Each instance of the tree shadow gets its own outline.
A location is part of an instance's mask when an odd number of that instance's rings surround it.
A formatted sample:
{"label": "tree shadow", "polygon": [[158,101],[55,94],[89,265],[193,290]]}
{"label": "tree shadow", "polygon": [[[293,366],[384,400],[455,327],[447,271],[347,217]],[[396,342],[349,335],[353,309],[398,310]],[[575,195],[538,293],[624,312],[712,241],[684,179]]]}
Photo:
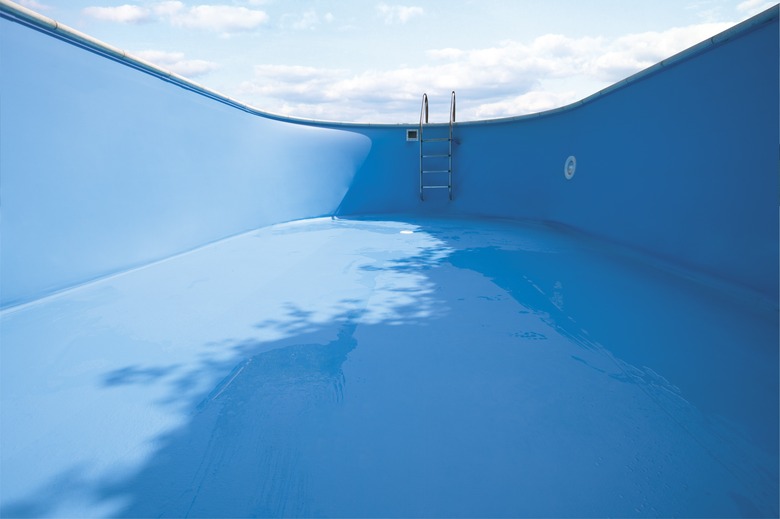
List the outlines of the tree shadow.
{"label": "tree shadow", "polygon": [[[355,323],[348,319],[339,328],[336,339],[326,344],[301,344],[286,346],[250,356],[237,365],[210,393],[197,404],[187,426],[159,439],[159,446],[152,460],[130,479],[100,489],[104,499],[125,498],[130,502],[116,516],[124,517],[269,517],[309,515],[304,494],[305,484],[298,469],[301,437],[295,435],[316,426],[317,413],[341,400],[344,381],[341,367],[348,355],[357,345],[354,335]],[[250,350],[252,345],[242,345],[243,349]]]}
{"label": "tree shadow", "polygon": [[176,371],[180,366],[176,364],[166,366],[157,366],[141,367],[137,365],[133,365],[111,371],[105,375],[103,383],[107,386],[117,386],[137,384],[146,384],[165,377]]}

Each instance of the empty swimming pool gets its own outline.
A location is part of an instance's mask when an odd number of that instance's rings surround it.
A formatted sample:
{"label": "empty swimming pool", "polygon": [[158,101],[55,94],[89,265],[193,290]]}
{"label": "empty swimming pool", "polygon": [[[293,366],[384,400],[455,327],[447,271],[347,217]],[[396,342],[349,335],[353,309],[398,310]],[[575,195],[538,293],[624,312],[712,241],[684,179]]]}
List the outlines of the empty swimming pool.
{"label": "empty swimming pool", "polygon": [[[776,517],[778,513],[778,217],[777,208],[778,6],[605,91],[554,113],[453,125],[451,187],[420,195],[421,145],[413,138],[417,125],[366,125],[298,120],[267,114],[165,72],[14,4],[0,0],[0,89],[0,230],[0,514],[4,517],[605,517]],[[450,131],[449,125],[430,125],[425,132]]]}

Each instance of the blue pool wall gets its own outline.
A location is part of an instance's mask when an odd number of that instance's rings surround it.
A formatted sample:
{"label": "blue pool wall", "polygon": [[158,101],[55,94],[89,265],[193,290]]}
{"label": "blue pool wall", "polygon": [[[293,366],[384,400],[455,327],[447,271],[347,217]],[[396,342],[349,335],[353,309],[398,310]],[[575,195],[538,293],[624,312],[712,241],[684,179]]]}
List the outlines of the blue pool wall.
{"label": "blue pool wall", "polygon": [[[462,215],[539,220],[559,224],[652,254],[669,262],[749,290],[776,304],[778,280],[778,7],[774,8],[701,45],[583,102],[552,112],[510,119],[455,124],[454,201],[433,191],[424,203],[418,197],[418,144],[406,141],[406,129],[416,125],[368,125],[302,121],[263,113],[163,72],[3,1],[0,5],[1,92],[0,101],[0,305],[7,307],[94,279],[161,259],[263,225],[312,216],[373,214]],[[564,161],[571,154],[578,160],[574,179],[563,178]]]}
{"label": "blue pool wall", "polygon": [[292,124],[251,114],[165,80],[11,20],[0,17],[0,51],[3,55],[0,76],[0,170],[2,306],[28,301],[60,289],[155,261],[243,231],[274,223],[332,213],[342,199],[372,142],[358,133]]}

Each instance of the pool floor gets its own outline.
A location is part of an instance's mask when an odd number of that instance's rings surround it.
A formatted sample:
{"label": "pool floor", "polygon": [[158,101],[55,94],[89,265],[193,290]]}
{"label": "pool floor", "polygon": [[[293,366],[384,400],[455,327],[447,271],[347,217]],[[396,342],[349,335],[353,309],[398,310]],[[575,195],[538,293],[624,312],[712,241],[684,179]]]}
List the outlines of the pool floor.
{"label": "pool floor", "polygon": [[188,253],[1,312],[0,365],[0,515],[5,516],[222,517],[277,516],[390,517],[778,516],[778,309],[637,254],[563,229],[537,224],[491,220],[377,219],[315,219],[262,228]]}

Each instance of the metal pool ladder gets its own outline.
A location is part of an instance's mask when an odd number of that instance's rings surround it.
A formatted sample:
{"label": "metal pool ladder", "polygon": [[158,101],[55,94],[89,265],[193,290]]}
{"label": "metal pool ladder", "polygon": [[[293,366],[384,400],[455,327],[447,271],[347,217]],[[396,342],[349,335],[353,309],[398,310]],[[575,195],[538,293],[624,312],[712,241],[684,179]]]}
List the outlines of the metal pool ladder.
{"label": "metal pool ladder", "polygon": [[[423,94],[419,128],[420,166],[420,199],[424,201],[424,189],[447,189],[450,201],[452,197],[452,174],[453,170],[452,163],[453,125],[455,119],[456,95],[452,90],[449,120],[449,130],[447,136],[435,135],[428,138],[424,137],[424,125],[428,125],[428,98],[426,93]],[[445,173],[447,177],[446,185],[443,179]],[[444,169],[445,157],[447,167]],[[431,127],[429,131],[435,131]]]}

